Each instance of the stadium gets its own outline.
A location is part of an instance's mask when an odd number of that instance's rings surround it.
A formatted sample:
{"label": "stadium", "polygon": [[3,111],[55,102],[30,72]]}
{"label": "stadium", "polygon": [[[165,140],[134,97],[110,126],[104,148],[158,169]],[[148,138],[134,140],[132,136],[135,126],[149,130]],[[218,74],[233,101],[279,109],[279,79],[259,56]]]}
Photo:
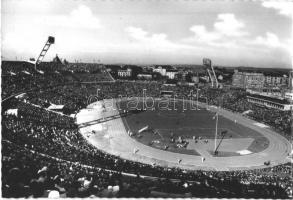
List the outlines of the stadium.
{"label": "stadium", "polygon": [[[50,37],[36,62],[16,61],[2,61],[2,197],[159,197],[242,198],[285,198],[292,197],[292,177],[287,175],[292,173],[291,132],[292,117],[290,111],[280,111],[257,106],[247,101],[245,90],[213,87],[217,82],[208,83],[199,88],[179,85],[173,86],[155,81],[139,81],[115,80],[103,64],[87,63],[67,63],[57,57],[51,62],[41,62],[47,51],[54,42],[54,37]],[[205,68],[210,76],[215,73],[213,68]],[[193,90],[197,90],[197,95],[191,95]]]}

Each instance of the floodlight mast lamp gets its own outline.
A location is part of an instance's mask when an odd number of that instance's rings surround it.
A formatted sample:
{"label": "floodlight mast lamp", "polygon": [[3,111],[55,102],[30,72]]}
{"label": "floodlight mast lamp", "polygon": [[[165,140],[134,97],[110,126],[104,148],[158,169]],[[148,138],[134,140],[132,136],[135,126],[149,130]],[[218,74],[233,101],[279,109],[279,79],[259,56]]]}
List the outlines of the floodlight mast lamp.
{"label": "floodlight mast lamp", "polygon": [[37,68],[37,64],[38,66],[42,61],[45,56],[51,45],[52,44],[56,43],[55,42],[55,38],[53,36],[49,36],[47,41],[44,46],[40,54],[39,55],[37,60],[35,64],[35,68]]}

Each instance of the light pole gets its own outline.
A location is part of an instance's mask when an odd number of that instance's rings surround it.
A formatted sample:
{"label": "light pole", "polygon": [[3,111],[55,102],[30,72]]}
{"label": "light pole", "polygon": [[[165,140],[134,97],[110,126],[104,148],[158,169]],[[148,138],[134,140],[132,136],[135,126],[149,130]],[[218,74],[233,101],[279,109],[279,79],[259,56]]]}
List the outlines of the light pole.
{"label": "light pole", "polygon": [[205,97],[206,101],[206,109],[209,110],[208,105],[208,99],[209,98]]}
{"label": "light pole", "polygon": [[217,143],[217,139],[218,125],[218,111],[215,116],[216,118],[216,122],[215,135],[215,144],[214,153],[216,156],[217,151],[216,153]]}
{"label": "light pole", "polygon": [[199,89],[197,87],[197,111],[198,109],[198,91]]}

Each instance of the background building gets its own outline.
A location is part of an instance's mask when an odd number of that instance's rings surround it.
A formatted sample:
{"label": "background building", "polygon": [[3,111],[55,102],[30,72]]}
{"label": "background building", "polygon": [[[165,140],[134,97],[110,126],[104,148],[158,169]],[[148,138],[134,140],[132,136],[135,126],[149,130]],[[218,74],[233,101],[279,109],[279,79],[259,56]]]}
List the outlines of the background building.
{"label": "background building", "polygon": [[232,79],[232,85],[236,87],[245,88],[263,88],[264,86],[265,81],[265,77],[262,73],[248,72],[240,72],[237,70],[235,70]]}
{"label": "background building", "polygon": [[289,74],[289,88],[291,92],[293,89],[293,71],[290,71]]}
{"label": "background building", "polygon": [[128,69],[122,69],[118,70],[118,76],[121,77],[131,77],[132,73],[132,71],[129,67]]}
{"label": "background building", "polygon": [[153,73],[154,72],[160,73],[162,76],[166,76],[166,69],[160,66],[158,67],[153,69]]}
{"label": "background building", "polygon": [[268,87],[277,87],[286,86],[287,84],[288,77],[282,76],[275,76],[267,75],[269,76],[265,76],[265,86]]}
{"label": "background building", "polygon": [[167,70],[166,73],[166,77],[167,75],[168,79],[175,79],[176,74],[178,74],[178,71],[176,70]]}
{"label": "background building", "polygon": [[144,73],[145,74],[138,74],[137,77],[139,79],[143,79],[148,80],[152,79],[152,74],[148,74]]}

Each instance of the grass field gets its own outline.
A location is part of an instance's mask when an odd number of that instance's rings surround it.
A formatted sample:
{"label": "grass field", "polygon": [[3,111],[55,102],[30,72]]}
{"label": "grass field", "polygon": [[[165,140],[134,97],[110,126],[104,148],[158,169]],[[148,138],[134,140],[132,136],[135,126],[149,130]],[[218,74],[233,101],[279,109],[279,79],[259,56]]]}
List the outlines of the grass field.
{"label": "grass field", "polygon": [[[185,106],[186,110],[183,109],[183,104],[181,101],[169,103],[168,110],[162,110],[160,106],[161,102],[157,100],[154,104],[153,109],[149,109],[145,111],[123,117],[123,121],[126,128],[136,134],[132,137],[138,141],[146,145],[152,146],[152,147],[174,152],[186,154],[199,155],[194,149],[189,149],[185,147],[178,146],[179,142],[179,137],[184,140],[189,140],[195,137],[196,141],[200,136],[202,140],[215,138],[215,126],[216,120],[214,119],[215,113],[210,112],[204,108],[200,108],[200,110],[192,110],[189,103],[185,102]],[[269,141],[260,134],[253,130],[227,119],[223,116],[219,116],[218,129],[218,135],[220,140],[222,131],[228,131],[225,135],[224,139],[249,138],[253,139],[247,150],[254,152],[259,152],[267,148]],[[134,106],[130,106],[129,102],[124,101],[119,104],[119,108],[122,110],[134,110]],[[230,156],[235,154],[235,152],[223,152],[218,156]],[[149,130],[143,132],[138,135],[138,131],[145,126],[149,126]],[[141,110],[143,107],[141,100],[135,107]]]}

